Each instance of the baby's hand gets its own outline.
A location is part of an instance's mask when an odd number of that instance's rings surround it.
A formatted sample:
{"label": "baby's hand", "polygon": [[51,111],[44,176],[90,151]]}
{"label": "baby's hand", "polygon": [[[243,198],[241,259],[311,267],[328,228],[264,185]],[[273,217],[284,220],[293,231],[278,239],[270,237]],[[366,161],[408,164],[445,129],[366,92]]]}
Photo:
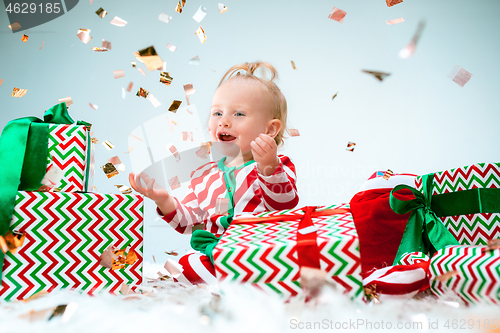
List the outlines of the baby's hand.
{"label": "baby's hand", "polygon": [[139,175],[144,181],[147,184],[146,187],[141,187],[136,181],[136,175],[133,173],[129,173],[129,181],[132,188],[137,192],[145,196],[154,201],[163,214],[166,215],[172,212],[176,209],[176,205],[175,200],[166,190],[160,187],[154,188],[155,183],[155,179],[148,176],[144,174]]}
{"label": "baby's hand", "polygon": [[273,138],[268,135],[264,134],[260,134],[255,140],[251,142],[252,155],[254,159],[257,163],[258,172],[264,176],[268,176],[273,174],[279,165],[279,161],[277,155],[277,147],[276,143]]}

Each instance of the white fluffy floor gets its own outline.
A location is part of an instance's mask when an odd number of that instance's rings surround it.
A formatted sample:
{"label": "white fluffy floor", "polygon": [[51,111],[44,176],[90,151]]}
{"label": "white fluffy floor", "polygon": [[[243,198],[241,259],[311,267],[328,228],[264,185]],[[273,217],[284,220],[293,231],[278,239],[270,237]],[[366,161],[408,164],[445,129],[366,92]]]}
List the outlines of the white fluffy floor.
{"label": "white fluffy floor", "polygon": [[[266,295],[251,287],[224,283],[220,288],[221,296],[214,296],[210,290],[194,287],[187,287],[171,282],[162,282],[151,295],[127,296],[116,296],[104,294],[93,297],[68,291],[55,292],[45,297],[28,302],[4,302],[0,304],[0,332],[13,332],[17,333],[32,332],[40,333],[73,332],[95,333],[100,332],[146,332],[151,333],[168,332],[176,333],[189,332],[262,332],[329,331],[355,332],[376,331],[387,329],[396,332],[491,332],[493,320],[500,317],[500,308],[492,306],[456,307],[430,299],[401,301],[388,300],[376,305],[356,304],[332,288],[326,287],[316,302],[305,304],[298,299],[286,304],[277,298]],[[52,319],[32,322],[18,317],[31,311],[74,302],[79,306],[66,323],[59,317]],[[144,276],[154,276],[160,266],[145,263]],[[500,319],[495,321],[500,325]]]}

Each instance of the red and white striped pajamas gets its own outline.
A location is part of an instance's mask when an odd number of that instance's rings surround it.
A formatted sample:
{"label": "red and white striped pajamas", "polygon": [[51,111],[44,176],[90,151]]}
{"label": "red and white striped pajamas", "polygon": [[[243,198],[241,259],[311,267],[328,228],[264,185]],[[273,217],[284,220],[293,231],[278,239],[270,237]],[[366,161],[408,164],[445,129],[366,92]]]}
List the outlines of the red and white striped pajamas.
{"label": "red and white striped pajamas", "polygon": [[[226,229],[221,222],[221,218],[225,213],[216,210],[218,202],[229,198],[229,202],[234,202],[233,217],[245,214],[252,214],[275,210],[292,209],[298,204],[295,167],[289,158],[283,155],[278,155],[280,164],[271,176],[262,176],[257,170],[257,163],[252,160],[237,168],[228,168],[224,163],[225,157],[218,162],[211,162],[204,165],[193,172],[186,196],[180,202],[176,197],[177,205],[177,210],[164,216],[163,219],[178,232],[184,234],[191,234],[194,226],[201,225],[195,229],[204,229],[219,237],[224,233]],[[184,266],[184,276],[190,281],[189,272],[193,270],[188,260],[187,255],[178,261]],[[197,265],[198,270],[207,265],[203,255],[199,258],[205,265]],[[191,284],[200,278],[199,274],[193,274]],[[158,213],[162,215],[161,211],[157,209]]]}

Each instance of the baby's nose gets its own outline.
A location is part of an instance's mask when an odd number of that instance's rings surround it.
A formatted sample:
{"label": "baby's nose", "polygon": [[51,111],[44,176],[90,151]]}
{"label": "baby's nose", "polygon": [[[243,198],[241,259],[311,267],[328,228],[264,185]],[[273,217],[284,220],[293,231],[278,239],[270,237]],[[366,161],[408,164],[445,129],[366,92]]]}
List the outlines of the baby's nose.
{"label": "baby's nose", "polygon": [[221,127],[230,127],[230,123],[229,119],[225,118],[227,117],[222,117],[219,122],[218,126]]}

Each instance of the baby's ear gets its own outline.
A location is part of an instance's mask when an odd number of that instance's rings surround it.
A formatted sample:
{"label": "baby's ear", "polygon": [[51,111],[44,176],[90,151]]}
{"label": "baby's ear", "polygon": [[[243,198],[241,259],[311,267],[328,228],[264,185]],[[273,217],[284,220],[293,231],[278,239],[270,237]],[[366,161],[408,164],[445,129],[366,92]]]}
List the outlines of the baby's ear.
{"label": "baby's ear", "polygon": [[268,124],[267,129],[267,133],[265,133],[273,138],[277,136],[281,129],[281,121],[278,119],[272,119]]}

